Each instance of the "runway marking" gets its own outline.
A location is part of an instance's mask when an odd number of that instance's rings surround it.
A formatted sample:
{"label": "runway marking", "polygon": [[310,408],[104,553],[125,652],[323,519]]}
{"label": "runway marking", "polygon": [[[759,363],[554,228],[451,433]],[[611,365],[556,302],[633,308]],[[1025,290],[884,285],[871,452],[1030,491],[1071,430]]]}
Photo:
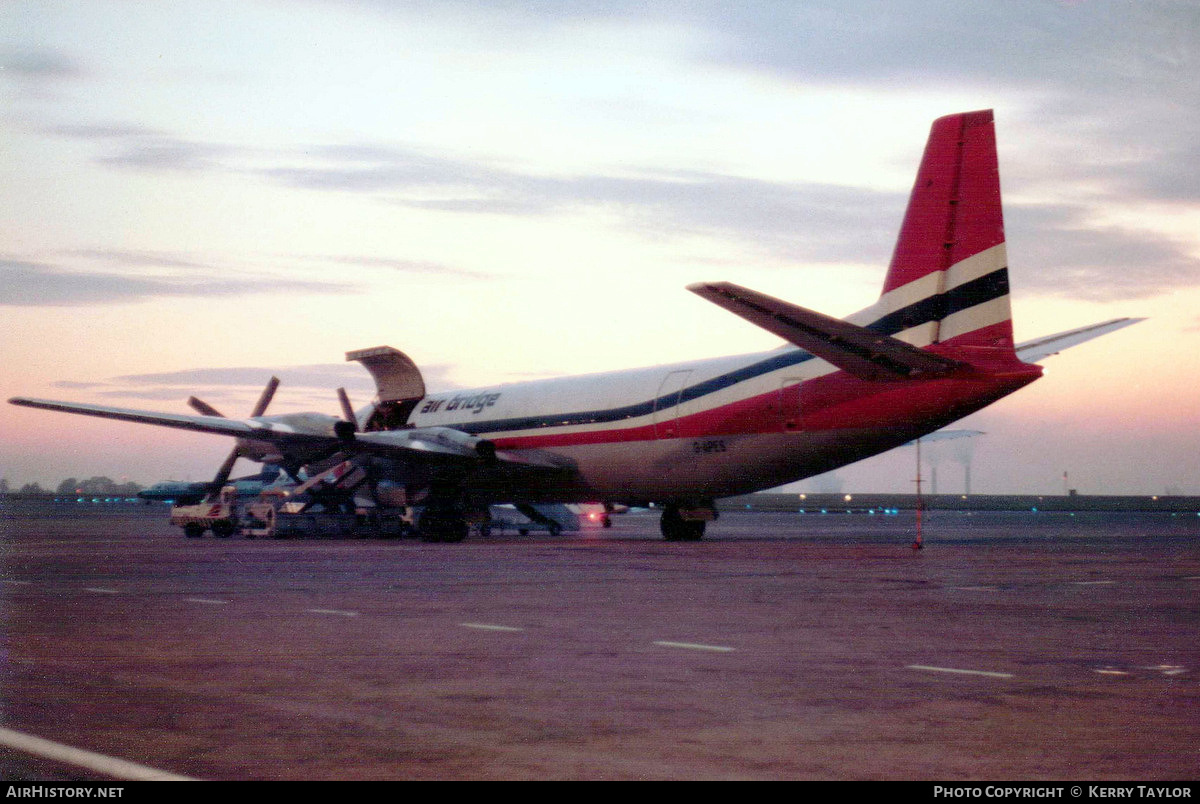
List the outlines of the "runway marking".
{"label": "runway marking", "polygon": [[1091,585],[1115,585],[1117,581],[1109,580],[1100,580],[1098,581],[1080,581],[1070,582],[1074,585],[1088,586]]}
{"label": "runway marking", "polygon": [[15,585],[21,585],[25,586],[32,585],[32,582],[26,581],[14,580],[10,580],[6,579],[1,582],[6,584]]}
{"label": "runway marking", "polygon": [[652,643],[659,646],[695,650],[727,653],[736,651],[733,647],[693,643],[666,641],[656,641]]}
{"label": "runway marking", "polygon": [[973,675],[994,678],[1012,678],[1013,674],[1007,673],[942,667],[921,665],[908,665],[906,669],[954,674]]}
{"label": "runway marking", "polygon": [[330,609],[312,608],[305,611],[313,613],[342,616],[347,617],[355,617],[359,615],[359,613],[355,611],[339,610]]}
{"label": "runway marking", "polygon": [[190,777],[182,776],[124,760],[54,742],[41,738],[0,727],[0,744],[25,753],[97,772],[117,779],[133,781],[196,781]]}
{"label": "runway marking", "polygon": [[115,589],[96,587],[89,587],[84,589],[86,591],[99,594],[120,594],[120,591]]}
{"label": "runway marking", "polygon": [[999,587],[988,586],[958,586],[954,587],[949,587],[954,590],[967,591],[996,592],[1000,591]]}
{"label": "runway marking", "polygon": [[1182,666],[1170,665],[1160,665],[1158,666],[1140,668],[1142,669],[1159,671],[1164,675],[1172,676],[1181,674],[1186,672],[1186,668]]}
{"label": "runway marking", "polygon": [[1115,669],[1103,668],[1105,669],[1093,669],[1093,672],[1102,675],[1125,676],[1131,675],[1129,672]]}
{"label": "runway marking", "polygon": [[184,599],[186,601],[201,604],[211,604],[216,605],[229,603],[228,600],[189,597]]}
{"label": "runway marking", "polygon": [[524,632],[524,628],[500,625],[477,623],[459,623],[460,627],[489,631],[502,632]]}

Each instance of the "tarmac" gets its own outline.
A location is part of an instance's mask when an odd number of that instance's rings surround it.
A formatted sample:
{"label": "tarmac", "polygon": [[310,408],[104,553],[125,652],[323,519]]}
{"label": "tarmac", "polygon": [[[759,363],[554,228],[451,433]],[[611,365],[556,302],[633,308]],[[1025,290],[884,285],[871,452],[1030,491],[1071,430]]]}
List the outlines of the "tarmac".
{"label": "tarmac", "polygon": [[168,526],[162,507],[6,502],[0,508],[0,779],[126,779],[142,773],[201,779],[663,779],[1190,780],[1200,767],[1200,518],[1192,514],[932,512],[924,520],[925,550],[913,551],[913,513],[724,512],[699,544],[661,541],[653,513],[616,516],[613,527],[564,536],[473,537],[462,544],[344,539],[190,540]]}

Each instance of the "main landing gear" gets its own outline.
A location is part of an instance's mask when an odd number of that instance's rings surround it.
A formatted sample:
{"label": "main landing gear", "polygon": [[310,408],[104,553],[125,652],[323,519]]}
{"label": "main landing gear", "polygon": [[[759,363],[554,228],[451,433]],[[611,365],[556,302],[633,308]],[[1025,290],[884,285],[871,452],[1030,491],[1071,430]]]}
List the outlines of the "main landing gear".
{"label": "main landing gear", "polygon": [[429,507],[422,513],[418,522],[418,529],[421,539],[426,542],[461,542],[467,537],[469,528],[461,512],[452,507],[442,508]]}
{"label": "main landing gear", "polygon": [[[669,505],[664,508],[660,523],[661,531],[666,541],[700,541],[704,534],[706,523],[705,519],[689,517],[685,519],[678,505]],[[693,514],[690,509],[688,514]]]}

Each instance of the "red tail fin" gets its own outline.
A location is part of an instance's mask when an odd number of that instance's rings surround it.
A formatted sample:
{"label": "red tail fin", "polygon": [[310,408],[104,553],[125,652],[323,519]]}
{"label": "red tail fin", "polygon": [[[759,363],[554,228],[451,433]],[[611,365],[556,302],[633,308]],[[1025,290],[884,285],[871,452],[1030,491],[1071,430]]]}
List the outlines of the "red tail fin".
{"label": "red tail fin", "polygon": [[936,331],[929,333],[932,342],[951,342],[956,345],[1011,347],[1013,342],[1008,293],[1007,261],[992,110],[944,116],[933,123],[883,289],[884,295],[891,294],[904,306],[921,300],[935,308]]}

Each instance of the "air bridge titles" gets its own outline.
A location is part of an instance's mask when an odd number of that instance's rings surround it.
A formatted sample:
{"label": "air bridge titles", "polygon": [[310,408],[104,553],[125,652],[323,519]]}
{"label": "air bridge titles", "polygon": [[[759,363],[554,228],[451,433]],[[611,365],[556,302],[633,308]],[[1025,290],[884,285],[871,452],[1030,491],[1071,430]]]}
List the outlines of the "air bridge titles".
{"label": "air bridge titles", "polygon": [[449,398],[428,398],[419,412],[423,414],[443,411],[447,412],[459,410],[472,412],[477,415],[485,408],[492,407],[501,395],[499,392],[470,395],[456,395]]}

